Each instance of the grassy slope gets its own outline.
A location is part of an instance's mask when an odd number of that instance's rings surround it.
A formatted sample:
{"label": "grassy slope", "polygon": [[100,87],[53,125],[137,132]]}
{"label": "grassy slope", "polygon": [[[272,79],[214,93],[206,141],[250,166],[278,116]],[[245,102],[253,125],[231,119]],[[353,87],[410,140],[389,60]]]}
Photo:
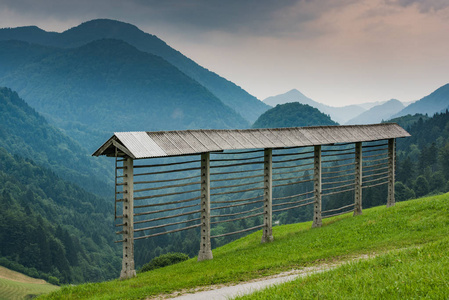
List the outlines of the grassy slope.
{"label": "grassy slope", "polygon": [[137,278],[124,281],[114,281],[70,287],[66,287],[47,297],[51,299],[80,299],[84,298],[103,299],[137,299],[172,291],[213,284],[242,281],[268,275],[295,268],[314,265],[324,261],[333,261],[344,260],[359,254],[385,252],[389,250],[411,247],[441,240],[449,235],[449,194],[433,197],[398,203],[394,208],[378,207],[364,211],[363,215],[354,218],[349,214],[324,220],[322,228],[310,229],[311,222],[275,227],[273,231],[275,242],[268,244],[260,244],[261,232],[255,233],[213,251],[214,260],[197,263],[194,259],[175,265],[141,274]]}
{"label": "grassy slope", "polygon": [[51,292],[55,290],[59,289],[59,287],[49,284],[42,280],[32,278],[17,272],[8,269],[0,266],[0,299],[22,299],[29,295],[37,295]]}

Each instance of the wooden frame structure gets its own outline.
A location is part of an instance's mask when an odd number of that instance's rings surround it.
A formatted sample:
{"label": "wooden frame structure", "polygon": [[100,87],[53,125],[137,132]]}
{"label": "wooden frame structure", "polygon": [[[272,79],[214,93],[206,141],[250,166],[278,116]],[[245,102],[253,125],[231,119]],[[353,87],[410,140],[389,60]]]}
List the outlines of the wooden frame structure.
{"label": "wooden frame structure", "polygon": [[[117,226],[123,229],[116,233],[122,235],[123,251],[123,260],[120,278],[124,279],[136,276],[134,264],[134,240],[152,237],[179,231],[199,228],[201,240],[198,261],[213,259],[211,239],[262,228],[262,243],[272,241],[273,215],[284,211],[313,205],[313,227],[321,227],[322,219],[352,211],[357,215],[362,214],[362,189],[387,184],[388,188],[387,207],[394,206],[395,139],[411,136],[397,124],[383,124],[351,126],[329,126],[294,128],[236,130],[198,130],[155,132],[126,132],[116,133],[92,155],[97,156],[104,155],[116,158],[116,219],[122,220]],[[354,192],[353,202],[341,207],[322,210],[323,205],[322,198],[349,192]],[[252,220],[248,227],[238,231],[222,232],[223,226],[240,220]],[[285,187],[299,190],[290,195],[282,193]],[[117,215],[117,206],[121,207],[122,215]],[[171,158],[170,162],[164,164],[163,159]],[[146,164],[149,158],[156,163]],[[175,219],[170,223],[163,223],[169,219]],[[157,191],[167,191],[163,195]],[[261,216],[262,224],[257,223]],[[192,156],[200,158],[191,160]]]}

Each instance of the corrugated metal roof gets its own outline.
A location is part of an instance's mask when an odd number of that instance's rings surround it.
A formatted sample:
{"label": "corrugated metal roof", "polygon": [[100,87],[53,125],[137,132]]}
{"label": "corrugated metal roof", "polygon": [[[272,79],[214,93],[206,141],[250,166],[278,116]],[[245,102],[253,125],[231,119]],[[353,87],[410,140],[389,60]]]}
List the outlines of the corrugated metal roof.
{"label": "corrugated metal roof", "polygon": [[232,130],[196,130],[174,131],[144,132],[117,132],[92,155],[97,156],[103,155],[114,156],[117,147],[119,152],[137,159],[144,158],[174,156],[237,149],[272,148],[279,148],[301,146],[326,145],[333,144],[383,140],[393,138],[407,137],[411,135],[396,123],[386,123],[382,124],[335,126],[300,127],[290,128],[260,129]]}

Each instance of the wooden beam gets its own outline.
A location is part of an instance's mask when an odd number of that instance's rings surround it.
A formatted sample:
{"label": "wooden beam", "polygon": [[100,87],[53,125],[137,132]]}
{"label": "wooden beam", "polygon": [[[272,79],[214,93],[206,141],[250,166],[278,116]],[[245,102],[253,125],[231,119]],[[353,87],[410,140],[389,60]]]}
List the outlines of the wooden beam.
{"label": "wooden beam", "polygon": [[198,261],[209,260],[213,258],[213,255],[211,250],[210,231],[210,153],[206,152],[201,154],[201,233],[200,250],[198,256]]}
{"label": "wooden beam", "polygon": [[322,220],[321,211],[322,205],[321,201],[322,181],[321,155],[321,145],[315,145],[314,148],[314,211],[312,228],[318,227],[322,227]]}
{"label": "wooden beam", "polygon": [[136,275],[134,260],[134,228],[133,219],[134,207],[133,174],[133,159],[128,156],[124,162],[123,161],[124,167],[123,171],[124,173],[124,190],[127,192],[123,194],[124,199],[123,202],[123,240],[123,251],[122,268],[120,278],[122,280],[130,278],[137,276]]}
{"label": "wooden beam", "polygon": [[264,215],[263,213],[264,219],[263,234],[261,242],[264,243],[273,241],[272,228],[272,149],[267,147],[264,151]]}
{"label": "wooden beam", "polygon": [[388,140],[388,192],[387,207],[390,207],[395,205],[395,195],[394,197],[395,190],[395,186],[394,188],[395,182],[395,139],[393,138]]}
{"label": "wooden beam", "polygon": [[363,214],[362,213],[362,144],[361,142],[357,142],[356,144],[355,142],[355,199],[354,212],[354,216]]}

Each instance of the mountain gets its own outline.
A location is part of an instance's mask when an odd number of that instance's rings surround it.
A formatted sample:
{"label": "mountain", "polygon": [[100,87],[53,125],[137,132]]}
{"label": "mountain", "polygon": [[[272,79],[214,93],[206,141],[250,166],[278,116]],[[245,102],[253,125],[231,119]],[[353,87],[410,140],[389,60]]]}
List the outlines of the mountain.
{"label": "mountain", "polygon": [[431,118],[427,115],[418,114],[412,115],[408,115],[391,119],[390,119],[384,122],[389,122],[396,123],[408,131],[409,131],[410,127],[416,123],[428,120]]}
{"label": "mountain", "polygon": [[250,123],[254,122],[260,114],[269,109],[269,107],[233,83],[202,67],[176,50],[167,45],[164,41],[153,35],[144,32],[133,25],[113,20],[103,19],[99,19],[86,22],[76,27],[70,29],[62,33],[46,32],[34,26],[32,27],[9,28],[0,30],[0,40],[9,40],[14,39],[49,46],[71,48],[78,47],[99,39],[117,39],[122,40],[132,45],[141,51],[153,54],[163,58],[172,64],[205,87],[224,103],[236,111]]}
{"label": "mountain", "polygon": [[423,114],[427,114],[431,116],[436,113],[444,111],[449,108],[449,84],[446,84],[433,92],[429,95],[424,97],[416,102],[412,103],[396,114],[392,117],[398,117],[408,115],[408,114],[413,115],[417,113]]}
{"label": "mountain", "polygon": [[239,115],[227,106],[201,85],[158,56],[143,52],[120,40],[105,39],[92,42],[78,48],[61,49],[49,48],[45,51],[36,51],[32,45],[22,42],[22,47],[14,41],[0,42],[0,53],[8,53],[0,58],[0,62],[8,59],[13,51],[19,51],[25,58],[27,52],[45,52],[45,55],[35,55],[36,59],[31,62],[26,57],[23,62],[17,62],[14,69],[0,78],[0,84],[16,90],[28,103],[90,151],[96,149],[101,141],[106,140],[114,131],[165,130],[207,128],[241,128],[248,127],[248,123]]}
{"label": "mountain", "polygon": [[[0,220],[0,264],[32,276],[63,283],[70,283],[105,280],[116,277],[120,266],[119,246],[113,244],[114,238],[113,217],[112,185],[113,171],[110,163],[105,167],[104,161],[92,158],[85,148],[51,125],[13,91],[7,88],[0,88],[0,206],[3,214]],[[107,199],[98,195],[108,195]],[[109,178],[110,182],[103,182]]]}
{"label": "mountain", "polygon": [[323,104],[315,101],[307,97],[296,89],[294,89],[286,93],[280,95],[269,97],[263,100],[263,102],[269,105],[274,106],[278,104],[283,104],[291,102],[297,102],[309,105],[318,109],[322,112],[329,115],[332,119],[341,124],[345,123],[352,118],[360,114],[366,110],[358,105],[350,105],[342,107],[334,107]]}
{"label": "mountain", "polygon": [[401,111],[405,107],[400,101],[395,99],[392,99],[382,104],[375,106],[356,117],[350,120],[346,123],[351,125],[356,124],[373,124],[382,122],[384,120],[390,120],[391,116]]}
{"label": "mountain", "polygon": [[292,103],[280,104],[261,115],[253,125],[252,128],[268,128],[291,127],[313,126],[328,125],[338,125],[336,122],[332,121],[330,117],[322,113],[316,108],[309,105],[294,102]]}
{"label": "mountain", "polygon": [[120,267],[120,254],[119,247],[113,243],[114,239],[113,220],[111,212],[113,207],[111,202],[107,203],[104,199],[87,192],[78,186],[67,182],[56,176],[54,172],[38,165],[32,160],[8,153],[4,148],[0,147],[0,204],[2,215],[0,219],[0,264],[11,269],[22,272],[30,276],[63,283],[78,283],[88,281],[101,281],[116,277]]}
{"label": "mountain", "polygon": [[13,91],[7,88],[0,88],[0,145],[10,153],[32,160],[41,165],[51,169],[60,177],[84,187],[85,189],[100,195],[111,195],[111,191],[113,172],[110,164],[106,165],[103,160],[93,159],[87,151],[79,144],[56,128],[52,126]]}
{"label": "mountain", "polygon": [[388,101],[375,101],[373,102],[368,102],[357,104],[359,106],[365,109],[366,110],[368,110],[376,106],[384,104],[384,103]]}

